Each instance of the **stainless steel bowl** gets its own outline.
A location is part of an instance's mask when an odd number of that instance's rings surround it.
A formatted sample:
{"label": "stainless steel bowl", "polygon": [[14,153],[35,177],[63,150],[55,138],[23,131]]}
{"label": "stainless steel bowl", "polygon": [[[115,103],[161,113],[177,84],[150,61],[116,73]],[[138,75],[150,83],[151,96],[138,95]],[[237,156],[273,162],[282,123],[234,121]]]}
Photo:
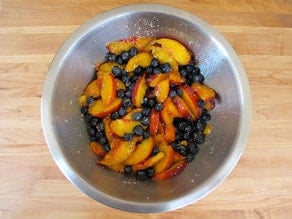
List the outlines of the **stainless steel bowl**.
{"label": "stainless steel bowl", "polygon": [[[59,168],[70,181],[88,196],[106,205],[119,209],[136,212],[160,212],[179,208],[195,202],[209,193],[224,180],[235,166],[241,155],[247,140],[251,119],[251,100],[248,81],[244,70],[235,52],[226,40],[212,27],[201,19],[182,10],[166,6],[150,4],[143,4],[139,5],[132,5],[112,10],[97,16],[74,32],[57,53],[50,67],[45,81],[41,106],[43,128],[48,147]],[[206,83],[215,89],[219,95],[215,110],[211,112],[214,129],[212,133],[200,148],[200,152],[181,174],[171,179],[159,182],[146,181],[138,181],[133,178],[126,177],[122,174],[105,169],[96,165],[96,158],[88,148],[89,140],[77,100],[88,82],[94,77],[94,64],[98,61],[103,61],[106,52],[105,43],[130,36],[149,36],[158,37],[165,36],[177,39],[187,45],[189,49],[193,51],[199,61],[199,65],[206,79]]]}

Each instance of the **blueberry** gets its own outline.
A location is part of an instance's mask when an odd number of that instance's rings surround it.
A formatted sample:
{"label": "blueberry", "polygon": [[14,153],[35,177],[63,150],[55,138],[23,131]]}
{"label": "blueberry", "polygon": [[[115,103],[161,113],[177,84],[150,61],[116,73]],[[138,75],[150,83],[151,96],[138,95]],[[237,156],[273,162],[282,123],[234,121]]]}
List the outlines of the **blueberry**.
{"label": "blueberry", "polygon": [[121,76],[122,75],[122,71],[118,66],[114,66],[111,71],[114,76],[117,77]]}
{"label": "blueberry", "polygon": [[184,68],[180,70],[180,75],[185,78],[186,77],[188,73],[187,70],[185,70]]}
{"label": "blueberry", "polygon": [[148,131],[144,131],[143,134],[143,138],[146,139],[150,137],[150,132]]}
{"label": "blueberry", "polygon": [[151,109],[152,108],[144,108],[143,112],[142,110],[142,115],[146,117],[150,115]]}
{"label": "blueberry", "polygon": [[147,117],[143,117],[141,121],[141,124],[147,126],[148,126],[150,122],[148,117],[146,116]]}
{"label": "blueberry", "polygon": [[150,167],[146,169],[145,172],[147,176],[151,178],[154,174],[155,172],[154,168],[152,167]]}
{"label": "blueberry", "polygon": [[169,63],[164,63],[160,65],[160,68],[163,73],[168,73],[171,69],[171,67]]}
{"label": "blueberry", "polygon": [[99,138],[103,136],[104,134],[104,132],[102,131],[96,131],[95,137],[98,139]]}
{"label": "blueberry", "polygon": [[88,114],[84,116],[84,118],[86,122],[90,122],[92,118],[93,117],[89,114]]}
{"label": "blueberry", "polygon": [[131,89],[127,89],[125,93],[125,96],[129,98],[131,98],[132,94],[132,90]]}
{"label": "blueberry", "polygon": [[179,88],[176,89],[176,94],[181,97],[183,93],[181,89]]}
{"label": "blueberry", "polygon": [[189,162],[193,161],[195,157],[195,155],[193,154],[187,154],[186,157],[186,161]]}
{"label": "blueberry", "polygon": [[96,126],[100,121],[98,118],[94,117],[93,117],[90,122],[91,125]]}
{"label": "blueberry", "polygon": [[115,112],[113,112],[110,117],[112,120],[115,120],[120,118],[119,112],[117,111]]}
{"label": "blueberry", "polygon": [[186,127],[188,126],[187,122],[184,121],[178,124],[178,129],[181,131],[185,131]]}
{"label": "blueberry", "polygon": [[87,105],[89,105],[93,104],[95,100],[94,97],[90,96],[89,96],[86,101]]}
{"label": "blueberry", "polygon": [[82,106],[80,111],[82,111],[80,112],[84,115],[88,114],[88,106]]}
{"label": "blueberry", "polygon": [[131,141],[133,138],[133,134],[131,133],[126,133],[123,137],[125,141]]}
{"label": "blueberry", "polygon": [[158,59],[155,58],[151,60],[151,66],[154,68],[158,67],[160,63],[159,63]]}
{"label": "blueberry", "polygon": [[193,139],[195,143],[200,144],[202,144],[205,140],[205,135],[201,133],[194,133],[193,135]]}
{"label": "blueberry", "polygon": [[133,171],[132,166],[128,165],[127,164],[124,168],[124,174],[126,175],[130,175],[132,172]]}
{"label": "blueberry", "polygon": [[201,72],[200,68],[196,66],[195,66],[192,71],[193,74],[200,74]]}
{"label": "blueberry", "polygon": [[154,107],[154,106],[156,103],[157,102],[153,99],[149,99],[148,107],[149,106],[150,107]]}
{"label": "blueberry", "polygon": [[197,131],[202,132],[204,130],[206,123],[203,122],[203,121],[199,119],[200,120],[197,120],[195,127]]}
{"label": "blueberry", "polygon": [[171,91],[170,89],[169,96],[172,97],[176,96],[176,92],[173,88]]}
{"label": "blueberry", "polygon": [[191,137],[190,133],[187,132],[183,134],[183,139],[187,141],[188,141],[192,138]]}
{"label": "blueberry", "polygon": [[130,57],[132,57],[138,54],[139,51],[138,50],[136,47],[131,47],[133,48],[130,48],[129,52],[128,50]]}
{"label": "blueberry", "polygon": [[94,136],[90,136],[90,142],[95,142],[96,141],[96,137]]}
{"label": "blueberry", "polygon": [[127,75],[123,75],[122,78],[121,78],[123,83],[127,86],[129,86],[131,82],[130,79]]}
{"label": "blueberry", "polygon": [[133,130],[134,135],[137,136],[143,136],[143,131],[144,133],[143,127],[140,125],[136,125]]}
{"label": "blueberry", "polygon": [[135,112],[133,115],[133,120],[138,121],[140,121],[143,117],[142,113],[140,112]]}
{"label": "blueberry", "polygon": [[200,83],[204,83],[203,82],[205,79],[203,75],[201,74],[197,74],[193,76],[195,77],[192,79],[196,82]]}
{"label": "blueberry", "polygon": [[142,105],[143,107],[147,107],[149,103],[149,99],[145,97],[142,101]]}
{"label": "blueberry", "polygon": [[105,55],[105,57],[106,61],[111,62],[115,62],[117,58],[117,55],[113,53],[109,52]]}
{"label": "blueberry", "polygon": [[117,97],[121,98],[125,97],[125,93],[126,93],[124,89],[118,89],[117,92]]}
{"label": "blueberry", "polygon": [[111,149],[109,144],[107,143],[103,144],[102,146],[105,152],[109,152]]}
{"label": "blueberry", "polygon": [[120,55],[121,58],[123,62],[124,63],[128,62],[128,61],[130,57],[129,53],[127,51],[123,51]]}
{"label": "blueberry", "polygon": [[96,129],[99,131],[103,131],[104,130],[104,126],[102,122],[101,122],[97,124]]}
{"label": "blueberry", "polygon": [[126,108],[129,107],[133,106],[132,105],[131,99],[129,98],[123,98],[122,101],[122,106]]}
{"label": "blueberry", "polygon": [[191,125],[187,125],[185,129],[186,134],[187,133],[191,133],[195,131],[194,130],[192,126]]}
{"label": "blueberry", "polygon": [[182,145],[178,145],[176,149],[176,151],[178,151],[181,155],[185,156],[187,153],[187,147],[181,144]]}
{"label": "blueberry", "polygon": [[204,108],[205,104],[205,102],[201,99],[198,100],[198,105],[200,108]]}
{"label": "blueberry", "polygon": [[91,136],[94,136],[95,134],[95,130],[93,128],[89,128],[88,130],[88,134]]}
{"label": "blueberry", "polygon": [[123,63],[124,65],[124,62],[121,56],[117,56],[116,59],[117,62],[122,65]]}
{"label": "blueberry", "polygon": [[153,72],[153,74],[157,74],[161,73],[161,69],[157,67],[153,68],[152,74]]}
{"label": "blueberry", "polygon": [[107,141],[106,137],[103,136],[98,139],[98,143],[102,145],[106,143],[107,143]]}
{"label": "blueberry", "polygon": [[144,67],[138,66],[134,71],[135,76],[136,75],[138,75],[142,74],[144,69],[142,68]]}
{"label": "blueberry", "polygon": [[152,154],[151,152],[152,156],[153,156],[159,153],[159,149],[156,145],[153,149]]}
{"label": "blueberry", "polygon": [[193,154],[197,154],[199,150],[199,148],[195,143],[192,143],[188,144],[188,152]]}
{"label": "blueberry", "polygon": [[149,177],[145,174],[147,173],[143,170],[140,170],[136,172],[136,178],[137,180],[141,180],[142,181],[147,179]]}
{"label": "blueberry", "polygon": [[150,75],[151,74],[153,73],[153,68],[151,66],[147,66],[145,69],[145,73]]}
{"label": "blueberry", "polygon": [[202,122],[207,123],[211,118],[210,114],[206,113],[207,114],[202,114],[200,119]]}
{"label": "blueberry", "polygon": [[121,107],[118,111],[119,116],[121,116],[121,117],[125,115],[127,111],[124,107]]}
{"label": "blueberry", "polygon": [[158,111],[161,111],[163,108],[163,104],[162,103],[158,103],[154,105],[154,109]]}

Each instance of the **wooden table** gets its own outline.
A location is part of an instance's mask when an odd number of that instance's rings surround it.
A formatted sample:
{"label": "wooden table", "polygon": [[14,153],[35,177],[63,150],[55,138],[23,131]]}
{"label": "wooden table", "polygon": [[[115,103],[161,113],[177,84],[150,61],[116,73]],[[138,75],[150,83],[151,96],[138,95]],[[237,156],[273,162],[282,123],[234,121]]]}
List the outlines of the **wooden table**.
{"label": "wooden table", "polygon": [[43,136],[40,118],[40,103],[44,79],[49,65],[58,49],[70,34],[89,19],[100,13],[122,5],[142,2],[131,0],[119,1],[115,0],[103,1],[69,0],[64,2],[55,0],[38,1],[20,0],[0,0],[0,7],[0,151],[0,218],[93,218],[170,218],[292,218],[292,4],[291,0],[218,1],[182,0],[141,1],[146,2],[167,4],[184,9],[204,19],[220,31],[230,42],[238,54],[246,70],[249,79],[253,101],[253,116],[251,132],[245,151],[237,166],[228,178],[213,192],[195,204],[168,213],[142,215],[116,210],[96,202],[84,195],[65,178],[57,167],[50,154]]}

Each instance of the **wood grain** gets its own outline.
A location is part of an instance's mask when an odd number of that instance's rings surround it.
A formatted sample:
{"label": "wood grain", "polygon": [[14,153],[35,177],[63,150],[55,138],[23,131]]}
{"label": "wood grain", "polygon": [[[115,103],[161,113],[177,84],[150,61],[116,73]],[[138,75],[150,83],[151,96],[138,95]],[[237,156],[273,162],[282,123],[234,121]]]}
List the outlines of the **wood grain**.
{"label": "wood grain", "polygon": [[[292,218],[292,71],[292,0],[248,0],[232,1],[222,0],[218,1],[210,0],[144,1],[127,0],[123,1],[73,0],[64,1],[54,0],[31,1],[25,0],[1,0],[0,5],[0,121],[0,218],[125,218],[129,219],[146,218],[180,219],[197,218]],[[213,192],[195,204],[171,212],[145,215],[125,212],[113,209],[96,202],[84,195],[63,176],[50,155],[43,136],[40,118],[40,102],[44,80],[50,63],[58,49],[70,34],[85,22],[98,14],[119,6],[140,2],[168,4],[188,11],[204,19],[224,35],[237,52],[245,68],[250,84],[253,102],[253,116],[251,132],[246,148],[237,166],[227,179]]]}

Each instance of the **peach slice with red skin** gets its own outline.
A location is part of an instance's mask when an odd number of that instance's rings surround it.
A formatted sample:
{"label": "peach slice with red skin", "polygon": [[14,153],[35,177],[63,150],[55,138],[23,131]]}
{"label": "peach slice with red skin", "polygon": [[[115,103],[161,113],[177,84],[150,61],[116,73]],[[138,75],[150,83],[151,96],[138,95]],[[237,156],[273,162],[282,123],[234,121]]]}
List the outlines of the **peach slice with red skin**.
{"label": "peach slice with red skin", "polygon": [[150,113],[149,131],[151,136],[153,136],[157,134],[158,128],[160,121],[160,113],[154,109],[152,109]]}
{"label": "peach slice with red skin", "polygon": [[166,79],[165,79],[159,82],[156,86],[154,90],[155,95],[157,100],[159,103],[163,103],[165,101],[168,96],[170,88],[170,86],[168,78]]}
{"label": "peach slice with red skin", "polygon": [[175,61],[180,65],[185,65],[189,63],[191,59],[191,57],[190,53],[183,44],[175,40],[167,38],[161,38],[153,41],[154,44],[158,44],[163,48],[168,51],[168,52]]}
{"label": "peach slice with red skin", "polygon": [[161,112],[161,118],[163,122],[167,125],[171,125],[173,123],[173,119],[176,117],[178,118],[182,117],[182,116],[178,110],[177,111],[176,105],[175,105],[170,97],[167,97],[164,103],[163,104],[163,108]]}
{"label": "peach slice with red skin", "polygon": [[137,144],[136,148],[132,154],[131,155],[131,156],[126,159],[123,163],[126,165],[132,165],[137,164],[147,159],[151,153],[154,147],[154,139],[151,137],[148,138],[143,140],[138,144]]}
{"label": "peach slice with red skin", "polygon": [[181,86],[182,94],[182,98],[183,100],[186,104],[196,119],[200,117],[202,111],[198,104],[198,98],[195,92],[191,87],[187,86]]}
{"label": "peach slice with red skin", "polygon": [[106,46],[109,51],[113,53],[118,55],[122,53],[123,51],[127,51],[133,47],[135,47],[139,50],[143,50],[143,48],[153,40],[153,38],[147,37],[132,37],[125,39],[111,42]]}
{"label": "peach slice with red skin", "polygon": [[108,116],[104,118],[103,121],[104,128],[105,134],[109,142],[110,146],[114,145],[112,143],[113,139],[115,139],[116,135],[113,131],[110,125],[112,120],[110,120],[112,119]]}
{"label": "peach slice with red skin", "polygon": [[102,145],[101,145],[97,142],[91,142],[90,141],[89,146],[93,153],[102,158],[106,155],[106,153],[103,148]]}
{"label": "peach slice with red skin", "polygon": [[133,72],[138,66],[145,67],[149,66],[151,62],[152,58],[152,55],[150,53],[144,52],[142,52],[138,54],[129,59],[128,63],[126,65],[125,70],[128,72]]}
{"label": "peach slice with red skin", "polygon": [[161,172],[166,169],[170,167],[173,162],[174,156],[174,152],[173,148],[170,145],[166,144],[168,143],[164,141],[159,144],[158,145],[159,151],[163,151],[165,154],[165,156],[158,162],[154,165],[155,174]]}
{"label": "peach slice with red skin", "polygon": [[173,71],[169,72],[169,78],[170,84],[179,85],[183,84],[185,81],[185,79],[181,76],[179,72],[175,71]]}
{"label": "peach slice with red skin", "polygon": [[146,85],[145,75],[139,77],[133,87],[132,91],[132,95],[131,97],[133,105],[137,107],[141,107],[142,106],[142,102],[146,93],[147,89],[147,83]]}
{"label": "peach slice with red skin", "polygon": [[197,83],[195,83],[191,86],[199,97],[201,99],[205,102],[205,107],[207,110],[211,110],[214,109],[215,106],[216,92],[211,88],[206,85],[201,84]]}
{"label": "peach slice with red skin", "polygon": [[168,124],[170,125],[166,125],[164,129],[164,133],[165,137],[164,137],[166,142],[169,143],[175,141],[175,138],[176,130],[173,124]]}
{"label": "peach slice with red skin", "polygon": [[101,99],[104,105],[108,105],[112,104],[112,103],[116,97],[117,84],[115,79],[113,75],[109,72],[101,71],[98,74],[98,78],[100,86],[100,89]]}
{"label": "peach slice with red skin", "polygon": [[175,97],[172,97],[172,100],[177,109],[182,116],[183,117],[187,119],[192,119],[196,118],[194,116],[186,104],[183,100],[183,99],[177,96],[173,96]]}
{"label": "peach slice with red skin", "polygon": [[185,168],[187,164],[187,161],[185,159],[173,164],[172,164],[169,168],[165,170],[155,174],[153,178],[155,180],[165,180],[170,178],[176,175],[177,175],[182,172]]}
{"label": "peach slice with red skin", "polygon": [[104,118],[105,117],[111,113],[119,109],[122,103],[122,102],[121,98],[115,98],[111,105],[104,105],[103,101],[100,99],[96,100],[91,106],[90,104],[88,111],[90,115],[100,118]]}
{"label": "peach slice with red skin", "polygon": [[115,146],[111,148],[111,150],[106,154],[102,160],[97,163],[102,164],[106,166],[112,166],[120,164],[128,158],[132,154],[136,147],[136,145],[137,139],[134,138],[133,140],[129,141],[127,141],[119,140]]}
{"label": "peach slice with red skin", "polygon": [[147,84],[151,87],[156,87],[160,81],[161,83],[161,81],[166,79],[170,76],[167,74],[160,73],[158,74],[154,74],[150,75],[148,79],[147,80]]}

